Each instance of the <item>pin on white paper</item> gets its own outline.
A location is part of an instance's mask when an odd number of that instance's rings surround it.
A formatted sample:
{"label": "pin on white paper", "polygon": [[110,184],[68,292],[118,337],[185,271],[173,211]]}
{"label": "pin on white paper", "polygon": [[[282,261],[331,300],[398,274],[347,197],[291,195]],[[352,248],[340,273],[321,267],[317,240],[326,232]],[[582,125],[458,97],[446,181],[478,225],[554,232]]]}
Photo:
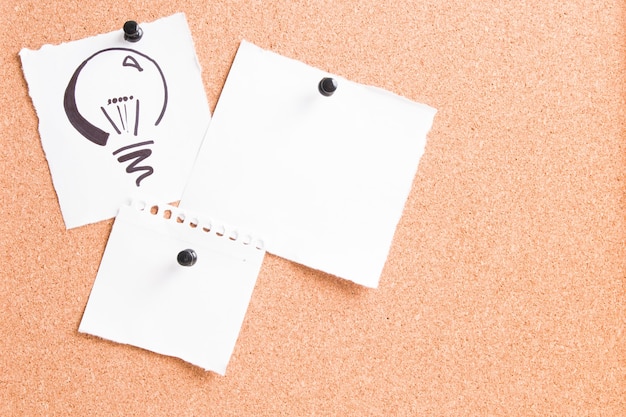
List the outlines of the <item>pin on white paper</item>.
{"label": "pin on white paper", "polygon": [[158,205],[137,202],[120,207],[78,331],[117,342],[132,345],[165,355],[177,357],[208,370],[224,375],[244,318],[264,256],[263,243],[247,234],[211,219],[199,218],[189,211],[166,205]]}
{"label": "pin on white paper", "polygon": [[[372,288],[377,286],[398,223],[421,157],[436,110],[426,105],[414,102],[378,88],[358,84],[263,49],[244,41],[240,46],[221,94],[211,123],[180,205],[198,210],[204,210],[263,237],[268,252]],[[269,88],[267,79],[280,79],[280,88]]]}
{"label": "pin on white paper", "polygon": [[120,22],[120,30],[56,46],[46,45],[36,51],[23,49],[20,53],[24,73],[39,120],[39,131],[66,227],[71,228],[114,217],[121,204],[131,198],[155,197],[161,201],[175,201],[180,199],[184,185],[210,120],[210,112],[190,31],[183,13],[148,23]]}

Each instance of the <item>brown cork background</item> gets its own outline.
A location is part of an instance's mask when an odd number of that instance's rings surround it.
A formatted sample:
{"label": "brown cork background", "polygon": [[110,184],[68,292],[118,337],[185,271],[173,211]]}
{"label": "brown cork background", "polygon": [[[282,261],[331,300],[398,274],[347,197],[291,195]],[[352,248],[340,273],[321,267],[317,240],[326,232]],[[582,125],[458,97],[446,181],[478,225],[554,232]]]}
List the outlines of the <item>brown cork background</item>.
{"label": "brown cork background", "polygon": [[[515,416],[626,416],[626,296],[624,288],[626,265],[626,2],[614,0],[530,1],[519,2],[458,0],[262,1],[39,1],[0,0],[0,164],[0,415],[5,416]],[[121,28],[125,20],[151,21],[180,11],[185,12],[194,38],[208,100],[213,110],[241,39],[359,82],[378,86],[439,109],[378,289],[368,289],[267,255],[225,378],[172,358],[78,334],[77,330],[113,221],[65,231],[38,132],[38,122],[21,69],[18,50],[69,41]]]}

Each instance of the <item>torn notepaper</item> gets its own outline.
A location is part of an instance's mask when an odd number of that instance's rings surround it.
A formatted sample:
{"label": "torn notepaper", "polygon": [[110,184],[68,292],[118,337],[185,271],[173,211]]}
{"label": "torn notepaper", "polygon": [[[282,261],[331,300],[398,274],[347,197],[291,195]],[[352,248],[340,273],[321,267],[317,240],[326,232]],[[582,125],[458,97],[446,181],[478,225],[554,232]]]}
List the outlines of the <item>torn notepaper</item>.
{"label": "torn notepaper", "polygon": [[[165,355],[177,357],[196,365],[223,375],[235,345],[265,253],[261,242],[240,231],[224,227],[213,219],[196,217],[187,211],[169,205],[155,205],[137,202],[122,206],[116,219],[78,331],[117,342],[132,345]],[[196,257],[192,266],[184,266],[179,259],[179,253],[192,249]]]}

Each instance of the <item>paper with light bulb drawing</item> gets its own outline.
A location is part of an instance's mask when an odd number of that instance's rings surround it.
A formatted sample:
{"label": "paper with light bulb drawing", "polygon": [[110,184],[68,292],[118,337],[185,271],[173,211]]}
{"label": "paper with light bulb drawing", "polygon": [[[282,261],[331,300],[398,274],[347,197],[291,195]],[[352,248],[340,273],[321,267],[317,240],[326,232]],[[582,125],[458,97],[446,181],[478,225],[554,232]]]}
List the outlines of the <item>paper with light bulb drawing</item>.
{"label": "paper with light bulb drawing", "polygon": [[191,34],[183,14],[177,14],[151,23],[139,23],[144,36],[135,44],[124,40],[121,21],[119,30],[89,38],[54,46],[46,45],[36,51],[23,49],[20,53],[24,73],[39,120],[39,132],[66,227],[71,228],[95,222],[115,216],[119,207],[131,198],[154,198],[166,203],[179,199],[211,117]]}
{"label": "paper with light bulb drawing", "polygon": [[426,143],[426,135],[432,125],[436,109],[406,99],[381,89],[355,83],[336,76],[338,88],[330,98],[318,92],[319,80],[330,75],[323,71],[263,49],[244,41],[238,50],[180,205],[197,210],[203,210],[263,238],[268,252],[372,288],[377,286],[400,217]]}

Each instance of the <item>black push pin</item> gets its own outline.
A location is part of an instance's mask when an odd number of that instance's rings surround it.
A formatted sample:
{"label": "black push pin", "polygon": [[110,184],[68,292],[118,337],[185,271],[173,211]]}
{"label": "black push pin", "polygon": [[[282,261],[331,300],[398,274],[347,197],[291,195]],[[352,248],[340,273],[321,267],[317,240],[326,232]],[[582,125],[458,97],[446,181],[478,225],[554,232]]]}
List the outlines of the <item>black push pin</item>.
{"label": "black push pin", "polygon": [[319,92],[324,96],[330,97],[336,90],[338,85],[336,80],[335,79],[326,77],[321,80],[318,85]]}
{"label": "black push pin", "polygon": [[196,263],[197,259],[197,255],[195,251],[191,249],[186,249],[182,251],[177,255],[177,260],[180,265],[188,267],[192,266]]}
{"label": "black push pin", "polygon": [[137,42],[143,37],[143,32],[136,21],[131,21],[126,22],[123,27],[124,35],[124,40],[131,42]]}

